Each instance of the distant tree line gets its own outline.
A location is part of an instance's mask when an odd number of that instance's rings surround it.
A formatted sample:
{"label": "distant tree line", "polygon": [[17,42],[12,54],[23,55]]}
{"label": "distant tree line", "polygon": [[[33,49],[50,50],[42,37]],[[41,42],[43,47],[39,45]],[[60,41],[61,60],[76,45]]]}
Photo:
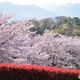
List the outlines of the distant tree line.
{"label": "distant tree line", "polygon": [[72,17],[61,16],[57,16],[59,17],[51,18],[47,18],[40,20],[33,19],[31,20],[35,27],[31,28],[30,27],[30,31],[37,31],[36,34],[40,34],[43,35],[45,28],[49,30],[50,30],[51,33],[56,33],[56,32],[63,35],[72,36],[80,36],[80,19],[78,17],[70,18]]}

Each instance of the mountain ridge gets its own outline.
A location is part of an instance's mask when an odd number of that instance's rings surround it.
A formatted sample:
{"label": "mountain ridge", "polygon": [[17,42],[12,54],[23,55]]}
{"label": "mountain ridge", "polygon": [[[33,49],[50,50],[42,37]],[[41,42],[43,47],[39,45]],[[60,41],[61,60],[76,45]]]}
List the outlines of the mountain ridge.
{"label": "mountain ridge", "polygon": [[[48,4],[41,6],[43,8],[49,11],[51,11],[55,13],[59,16],[65,16],[76,17],[80,17],[79,13],[80,15],[80,13],[79,9],[80,11],[80,4],[78,3],[73,3],[75,4],[69,3],[68,3],[64,5],[57,5],[56,3],[54,8],[54,2],[53,5],[50,6],[50,4]],[[48,7],[49,7],[49,8],[48,9]]]}
{"label": "mountain ridge", "polygon": [[[16,13],[16,15],[15,16],[14,19],[22,20],[21,19],[32,19],[35,18],[39,20],[39,19],[44,19],[45,18],[53,17],[57,15],[54,12],[48,11],[35,5],[16,5],[16,4],[13,4],[9,2],[0,2],[0,9],[3,9],[3,11],[2,12],[6,12],[9,11],[9,15],[10,13]],[[17,12],[17,13],[16,13]]]}

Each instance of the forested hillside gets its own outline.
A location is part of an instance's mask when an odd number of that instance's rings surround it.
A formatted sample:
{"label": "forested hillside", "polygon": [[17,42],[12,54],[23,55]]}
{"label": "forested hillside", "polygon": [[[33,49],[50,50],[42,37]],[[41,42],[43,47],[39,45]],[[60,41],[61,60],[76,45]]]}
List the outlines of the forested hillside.
{"label": "forested hillside", "polygon": [[31,28],[30,31],[37,31],[37,34],[41,34],[41,36],[44,32],[45,28],[49,30],[50,30],[51,33],[55,33],[56,32],[63,35],[72,36],[80,36],[80,19],[77,17],[72,18],[70,17],[61,16],[53,18],[48,18],[40,20],[32,20],[32,21],[35,26],[36,27]]}

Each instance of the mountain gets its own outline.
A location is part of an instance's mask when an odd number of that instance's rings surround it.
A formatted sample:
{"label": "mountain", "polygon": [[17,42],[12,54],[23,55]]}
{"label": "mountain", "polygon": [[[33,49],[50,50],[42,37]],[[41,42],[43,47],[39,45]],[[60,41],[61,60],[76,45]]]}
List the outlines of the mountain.
{"label": "mountain", "polygon": [[55,13],[59,16],[65,16],[76,17],[80,17],[80,4],[74,3],[75,4],[69,3],[68,3],[64,5],[58,5],[53,3],[52,2],[50,7],[50,4],[51,3],[43,5],[40,7],[43,8],[49,11],[51,11]]}
{"label": "mountain", "polygon": [[80,17],[80,4],[73,4],[73,5],[67,8],[61,12],[58,13],[61,15],[67,16],[66,15],[68,16],[75,17]]}
{"label": "mountain", "polygon": [[[21,20],[21,19],[33,19],[33,18],[36,18],[36,19],[44,19],[45,18],[53,17],[57,15],[54,12],[48,11],[35,5],[16,5],[16,4],[13,4],[9,2],[0,2],[0,10],[3,9],[2,12],[7,12],[7,11],[10,11],[8,12],[9,15],[10,13],[16,13],[15,17],[12,18],[12,20],[16,18],[16,20]],[[17,13],[16,13],[17,12]]]}
{"label": "mountain", "polygon": [[48,3],[46,4],[41,6],[41,8],[45,9],[49,11],[51,11],[57,13],[62,11],[71,6],[73,5],[70,3],[68,3],[64,5],[62,5],[64,4],[60,5],[53,3]]}

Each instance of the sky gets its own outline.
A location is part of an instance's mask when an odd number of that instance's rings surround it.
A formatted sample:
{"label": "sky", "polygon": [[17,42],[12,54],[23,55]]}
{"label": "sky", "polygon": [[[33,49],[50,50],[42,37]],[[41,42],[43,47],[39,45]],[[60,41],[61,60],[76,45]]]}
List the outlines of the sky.
{"label": "sky", "polygon": [[10,2],[14,4],[27,5],[31,5],[31,4],[39,6],[49,3],[64,4],[69,3],[80,3],[80,0],[0,0],[0,2],[6,1]]}

